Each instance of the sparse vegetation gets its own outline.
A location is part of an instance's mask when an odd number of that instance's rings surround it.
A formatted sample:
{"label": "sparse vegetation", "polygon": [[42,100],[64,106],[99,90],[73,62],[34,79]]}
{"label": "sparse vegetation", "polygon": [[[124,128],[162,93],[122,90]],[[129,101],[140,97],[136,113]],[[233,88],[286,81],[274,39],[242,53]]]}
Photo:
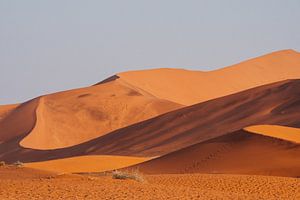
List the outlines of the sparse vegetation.
{"label": "sparse vegetation", "polygon": [[5,161],[0,161],[0,166],[5,166],[6,165]]}
{"label": "sparse vegetation", "polygon": [[16,163],[13,163],[14,166],[19,167],[23,167],[24,164],[22,162],[18,161],[14,162]]}
{"label": "sparse vegetation", "polygon": [[112,172],[112,178],[115,179],[130,179],[135,180],[139,182],[144,182],[145,180],[143,174],[141,173],[137,170],[127,171],[122,171],[116,170]]}

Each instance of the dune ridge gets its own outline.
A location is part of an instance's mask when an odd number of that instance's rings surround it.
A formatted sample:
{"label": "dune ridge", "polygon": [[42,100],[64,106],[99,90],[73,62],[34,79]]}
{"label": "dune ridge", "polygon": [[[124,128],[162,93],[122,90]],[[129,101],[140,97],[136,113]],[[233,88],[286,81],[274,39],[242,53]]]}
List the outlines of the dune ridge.
{"label": "dune ridge", "polygon": [[295,79],[300,78],[300,53],[293,50],[282,50],[245,61],[231,66],[211,71],[196,71],[181,69],[174,69],[168,68],[134,71],[130,71],[116,74],[118,77],[123,80],[150,93],[159,98],[164,99],[184,105],[191,105],[231,94],[259,86],[288,79]]}

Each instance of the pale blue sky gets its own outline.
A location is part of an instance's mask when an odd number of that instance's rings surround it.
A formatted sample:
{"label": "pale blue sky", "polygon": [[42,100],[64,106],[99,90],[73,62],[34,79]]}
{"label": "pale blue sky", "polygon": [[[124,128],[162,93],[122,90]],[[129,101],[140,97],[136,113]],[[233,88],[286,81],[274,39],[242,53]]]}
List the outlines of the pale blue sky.
{"label": "pale blue sky", "polygon": [[0,104],[21,102],[46,93],[91,85],[109,76],[121,71],[163,67],[174,67],[204,70],[214,69],[236,63],[246,59],[281,49],[294,49],[300,52],[300,0],[294,0],[163,0],[70,0],[0,0]]}

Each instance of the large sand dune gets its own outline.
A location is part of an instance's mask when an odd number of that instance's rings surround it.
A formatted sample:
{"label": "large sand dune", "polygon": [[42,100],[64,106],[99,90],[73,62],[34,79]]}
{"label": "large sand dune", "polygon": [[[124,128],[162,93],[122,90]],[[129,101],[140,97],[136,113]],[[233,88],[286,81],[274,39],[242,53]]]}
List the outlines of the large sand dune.
{"label": "large sand dune", "polygon": [[[180,150],[150,161],[138,165],[139,170],[148,173],[156,173],[160,174],[171,173],[218,173],[267,175],[300,177],[300,144],[295,143],[293,139],[291,142],[290,138],[278,139],[278,135],[272,131],[265,135],[243,131],[239,131],[212,139]],[[289,130],[289,128],[283,127],[278,132]],[[298,128],[298,138],[300,135]]]}
{"label": "large sand dune", "polygon": [[[36,112],[36,116],[28,116],[28,112],[18,108],[12,109],[0,106],[0,135],[11,135],[6,140],[25,133],[28,135],[19,143],[26,148],[46,150],[68,147],[82,143],[104,135],[113,131],[182,107],[181,104],[188,105],[201,102],[237,92],[260,85],[286,79],[300,77],[300,54],[291,50],[285,50],[276,52],[218,70],[207,72],[193,71],[174,69],[163,69],[136,71],[120,73],[103,81],[99,84],[89,87],[46,95],[39,98],[38,105],[33,106],[32,111]],[[14,129],[12,134],[7,132],[8,129]],[[165,127],[160,125],[158,132]],[[188,145],[190,141],[183,141]],[[161,153],[158,149],[156,154]],[[194,125],[189,124],[184,127]],[[189,139],[193,141],[194,137]]]}
{"label": "large sand dune", "polygon": [[238,131],[248,126],[260,124],[271,124],[284,125],[294,127],[300,127],[300,106],[296,103],[300,101],[300,80],[291,80],[271,84],[251,89],[231,95],[177,110],[162,115],[115,131],[87,142],[73,146],[68,148],[44,151],[25,149],[19,146],[19,141],[23,140],[20,138],[5,142],[0,146],[0,160],[11,162],[18,160],[26,162],[30,162],[86,155],[112,155],[135,156],[150,157],[163,155],[200,142],[232,132]]}
{"label": "large sand dune", "polygon": [[231,94],[247,89],[266,84],[283,80],[290,79],[300,78],[300,53],[292,50],[283,50],[245,61],[241,63],[217,70],[205,72],[180,69],[160,69],[136,71],[131,71],[117,74],[121,79],[152,94],[157,97],[179,103],[185,105],[190,105]]}
{"label": "large sand dune", "polygon": [[20,143],[23,147],[35,149],[51,149],[62,148],[78,144],[93,139],[117,129],[145,120],[158,115],[181,107],[181,105],[165,100],[159,99],[138,89],[136,89],[120,80],[110,82],[91,87],[57,93],[41,97],[37,100],[33,100],[36,104],[30,103],[23,104],[12,111],[0,121],[0,139],[4,137],[3,135],[10,135],[8,139],[17,135],[28,134]]}

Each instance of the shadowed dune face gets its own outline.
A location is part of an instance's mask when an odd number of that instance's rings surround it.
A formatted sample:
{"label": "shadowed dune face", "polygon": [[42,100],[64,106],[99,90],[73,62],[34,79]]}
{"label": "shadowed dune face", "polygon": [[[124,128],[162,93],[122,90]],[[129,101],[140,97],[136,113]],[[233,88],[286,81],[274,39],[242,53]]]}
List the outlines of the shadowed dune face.
{"label": "shadowed dune face", "polygon": [[185,105],[190,105],[202,102],[231,94],[262,85],[288,79],[295,79],[300,78],[300,53],[290,50],[283,50],[256,58],[234,65],[218,70],[205,72],[184,70],[180,69],[160,69],[136,71],[131,71],[117,74],[121,79],[146,91],[159,98],[165,99]]}
{"label": "shadowed dune face", "polygon": [[0,121],[6,117],[12,110],[18,106],[18,104],[14,104],[10,105],[4,105],[0,106]]}
{"label": "shadowed dune face", "polygon": [[39,102],[39,98],[37,98],[19,105],[13,106],[9,106],[8,110],[5,109],[6,111],[1,120],[0,118],[0,143],[2,143],[19,136],[24,136],[30,132],[34,127],[36,119],[36,117],[35,112]]}
{"label": "shadowed dune face", "polygon": [[[181,107],[181,105],[164,100],[158,99],[152,96],[129,87],[120,81],[116,80],[92,87],[68,91],[45,96],[41,98],[36,112],[37,120],[33,129],[20,143],[23,147],[35,149],[53,149],[62,148],[78,144],[95,138],[115,130],[158,115]],[[7,126],[13,126],[10,122]]]}
{"label": "shadowed dune face", "polygon": [[292,142],[258,134],[255,134],[243,131],[238,131],[233,133],[218,137],[180,150],[150,161],[137,165],[137,166],[142,172],[158,174],[165,173],[219,173],[242,174],[269,175],[299,177],[300,175],[300,159],[299,155],[300,151],[300,145]]}

